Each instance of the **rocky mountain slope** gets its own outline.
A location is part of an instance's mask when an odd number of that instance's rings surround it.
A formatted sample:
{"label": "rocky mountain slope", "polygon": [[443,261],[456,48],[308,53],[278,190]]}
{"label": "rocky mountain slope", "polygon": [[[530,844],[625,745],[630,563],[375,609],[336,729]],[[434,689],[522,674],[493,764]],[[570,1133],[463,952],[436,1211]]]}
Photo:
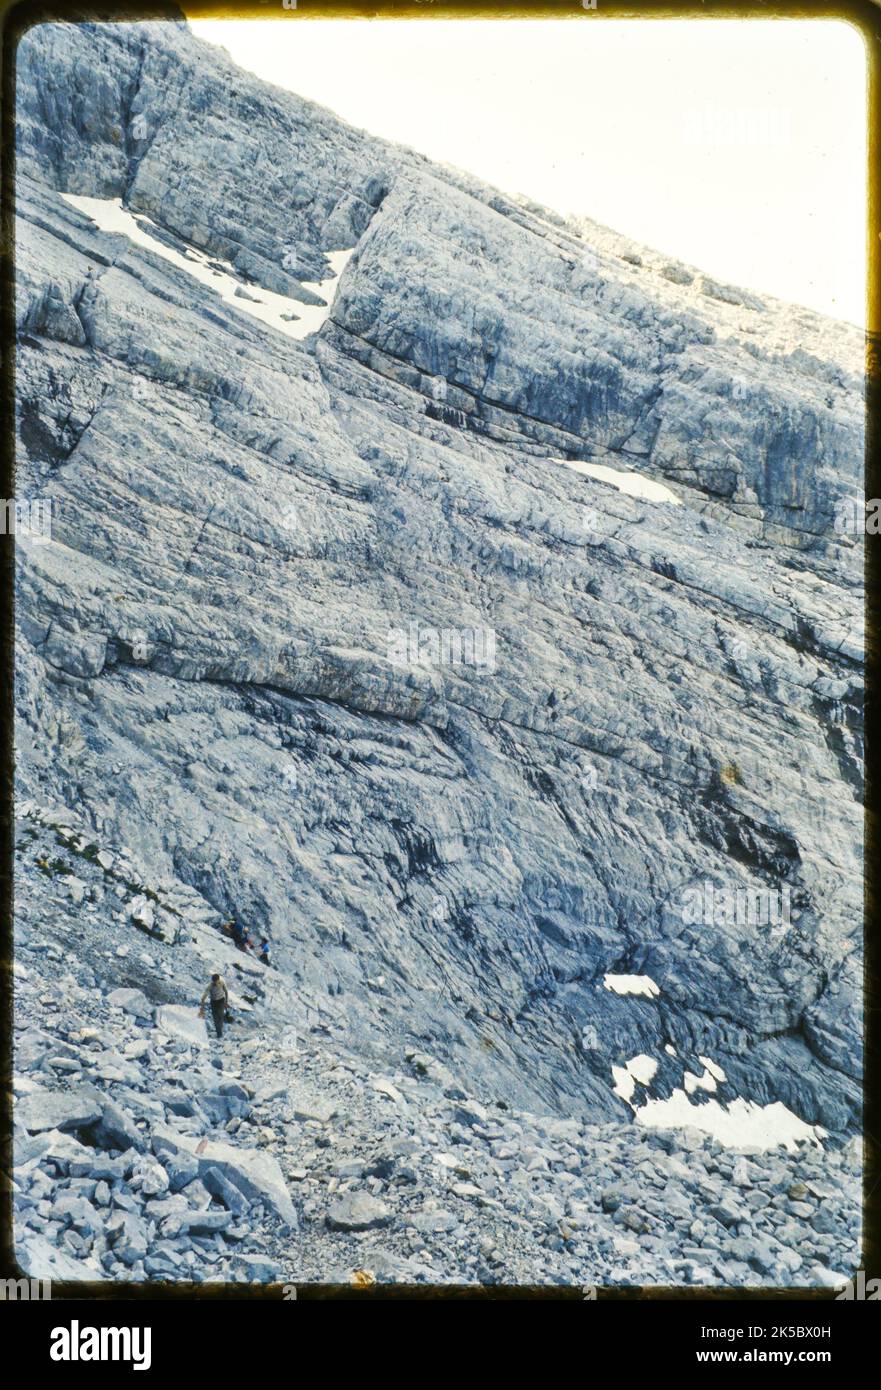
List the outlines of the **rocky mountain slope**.
{"label": "rocky mountain slope", "polygon": [[[52,542],[18,544],[18,948],[26,986],[16,1005],[32,1057],[20,1104],[34,1106],[22,1196],[27,1229],[112,1277],[203,1277],[200,1247],[226,1272],[231,1222],[176,1228],[181,1203],[146,1214],[116,1151],[166,1158],[200,1140],[280,1154],[305,1175],[303,1266],[279,1260],[266,1193],[245,1192],[254,1217],[242,1229],[292,1277],[342,1268],[341,1234],[324,1203],[340,1189],[386,1205],[396,1224],[423,1211],[437,1251],[418,1277],[485,1277],[470,1237],[505,1228],[499,1269],[589,1281],[620,1276],[618,1209],[604,1211],[589,1166],[620,1175],[660,1151],[633,1119],[668,1118],[661,1151],[741,1106],[767,1128],[784,1107],[803,1145],[750,1160],[780,1225],[814,1222],[808,1260],[754,1252],[758,1206],[694,1232],[629,1227],[652,1279],[810,1281],[856,1238],[855,1194],[815,1222],[839,1145],[859,1126],[861,879],[861,545],[835,523],[862,486],[861,344],[856,330],[713,281],[589,223],[574,224],[348,127],[320,107],[255,81],[179,24],[50,25],[29,30],[17,53],[19,495],[52,498]],[[139,1236],[125,1259],[99,1213],[90,1236],[52,1210],[53,1181],[107,1182],[41,1149],[43,1090],[85,1097],[91,1108],[49,1128],[105,1147]],[[241,1011],[222,1052],[224,1092],[199,1039],[162,1029],[195,1001],[213,964],[229,969]],[[305,1074],[324,1113],[303,1134],[264,1090],[292,1028],[300,1039],[289,1087]],[[297,316],[272,328],[247,310],[263,293],[314,309],[336,252],[351,251],[321,328],[300,338]],[[271,972],[230,952],[216,928],[234,914],[273,941]],[[681,1153],[697,1215],[733,1181],[717,1143],[708,1188],[691,1138]],[[577,1179],[577,1195],[548,1178],[553,1248],[538,1260],[533,1176],[558,1169]],[[124,1147],[94,1111],[120,1088],[139,1136]],[[787,906],[777,924],[717,910],[738,891]],[[144,238],[101,230],[97,204],[134,213]],[[492,1207],[512,1170],[525,1191],[510,1229]],[[241,301],[222,299],[186,262],[237,278]],[[389,1279],[415,1275],[407,1238],[387,1246]],[[200,1165],[187,1205],[224,1215]],[[386,1127],[398,1143],[392,1164],[370,1171]],[[683,904],[711,886],[716,907],[694,919]],[[428,1057],[441,1083],[419,1082],[407,1057]],[[787,1196],[806,1164],[822,1191]],[[56,972],[78,1006],[55,1015]],[[379,1076],[398,1094],[362,1105]],[[559,1234],[590,1207],[584,1239]],[[150,1201],[169,1201],[151,1159]],[[465,1204],[431,1226],[440,1197]],[[184,1081],[161,1081],[178,1048]],[[62,957],[40,994],[48,947]],[[706,1260],[683,1251],[710,1232]],[[141,962],[138,931],[155,936]]]}

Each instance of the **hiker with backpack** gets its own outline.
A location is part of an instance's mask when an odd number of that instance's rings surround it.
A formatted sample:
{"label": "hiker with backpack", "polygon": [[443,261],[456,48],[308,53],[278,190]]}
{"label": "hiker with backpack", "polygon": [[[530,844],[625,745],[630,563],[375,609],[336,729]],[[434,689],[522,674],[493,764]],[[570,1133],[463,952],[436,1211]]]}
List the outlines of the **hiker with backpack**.
{"label": "hiker with backpack", "polygon": [[213,973],[201,999],[199,1009],[199,1017],[204,1018],[206,999],[210,1000],[213,1021],[218,1039],[222,1037],[223,1026],[229,1003],[229,995],[227,985],[219,973]]}
{"label": "hiker with backpack", "polygon": [[270,942],[266,937],[262,938],[258,954],[258,959],[267,967],[271,965],[270,954]]}

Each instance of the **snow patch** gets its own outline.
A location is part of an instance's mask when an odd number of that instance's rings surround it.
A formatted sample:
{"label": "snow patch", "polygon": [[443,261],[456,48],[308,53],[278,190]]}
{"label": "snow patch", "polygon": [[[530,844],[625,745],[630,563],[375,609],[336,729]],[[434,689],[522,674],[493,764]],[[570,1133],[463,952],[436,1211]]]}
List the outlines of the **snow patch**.
{"label": "snow patch", "polygon": [[[683,1088],[676,1089],[667,1099],[650,1099],[640,1107],[633,1107],[636,1122],[648,1128],[667,1129],[689,1127],[708,1134],[725,1147],[759,1151],[781,1146],[793,1152],[799,1142],[808,1141],[818,1145],[829,1135],[820,1125],[811,1125],[801,1119],[780,1102],[764,1105],[739,1098],[724,1106],[714,1099],[695,1104],[689,1097],[697,1090],[712,1092],[717,1089],[717,1083],[726,1079],[723,1069],[706,1057],[700,1056],[699,1060],[705,1069],[701,1078],[686,1070]],[[648,1087],[657,1072],[658,1062],[642,1053],[621,1066],[612,1066],[613,1091],[630,1105],[637,1082]],[[664,1050],[671,1055],[677,1055],[668,1043]]]}
{"label": "snow patch", "polygon": [[667,1100],[653,1099],[634,1111],[637,1123],[649,1128],[675,1128],[687,1126],[709,1134],[725,1147],[764,1150],[782,1146],[792,1152],[799,1141],[808,1140],[818,1145],[828,1134],[823,1128],[806,1123],[778,1102],[764,1106],[738,1098],[724,1107],[716,1099],[693,1105],[685,1090],[678,1088]]}
{"label": "snow patch", "polygon": [[682,505],[680,500],[671,489],[634,471],[618,470],[603,464],[591,463],[579,460],[558,459],[554,460],[586,476],[611,484],[624,494],[646,501],[670,503],[677,506]]}
{"label": "snow patch", "polygon": [[658,1064],[656,1060],[644,1054],[640,1054],[624,1064],[623,1068],[612,1065],[611,1069],[614,1082],[613,1091],[623,1099],[629,1102],[637,1083],[648,1085],[654,1077],[657,1070]]}
{"label": "snow patch", "polygon": [[620,995],[641,995],[651,998],[660,995],[660,989],[648,975],[621,975],[605,974],[604,979],[604,987]]}
{"label": "snow patch", "polygon": [[700,1077],[689,1071],[685,1071],[683,1080],[685,1090],[690,1096],[695,1090],[702,1089],[713,1093],[717,1088],[717,1081],[707,1068]]}
{"label": "snow patch", "polygon": [[[354,249],[327,252],[333,275],[320,282],[304,284],[304,288],[322,296],[327,302],[322,305],[308,305],[258,286],[245,286],[236,275],[232,265],[188,246],[183,254],[168,246],[145,230],[145,224],[155,228],[155,223],[143,214],[138,214],[137,220],[119,199],[105,199],[62,193],[61,198],[87,216],[104,232],[126,235],[134,243],[160,256],[216,292],[224,302],[294,339],[302,339],[319,329],[329,315],[338,280]],[[248,300],[235,294],[238,289],[256,297]],[[296,315],[295,320],[287,319],[285,315]]]}

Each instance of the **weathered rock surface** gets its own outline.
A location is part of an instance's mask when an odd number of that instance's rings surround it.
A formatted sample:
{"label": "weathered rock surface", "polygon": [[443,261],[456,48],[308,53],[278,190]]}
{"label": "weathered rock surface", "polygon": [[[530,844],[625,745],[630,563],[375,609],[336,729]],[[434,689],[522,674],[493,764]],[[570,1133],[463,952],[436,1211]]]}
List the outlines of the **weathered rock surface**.
{"label": "weathered rock surface", "polygon": [[[176,1197],[199,1179],[216,1211],[259,1230],[298,1224],[283,1169],[248,1140],[261,1121],[311,1176],[328,1130],[354,1124],[353,1172],[313,1179],[302,1270],[328,1256],[330,1182],[409,1193],[377,1248],[377,1277],[452,1277],[465,1258],[451,1232],[511,1199],[510,1269],[520,1272],[519,1221],[549,1220],[547,1277],[569,1277],[596,1242],[568,1245],[588,1206],[652,1146],[631,1124],[634,1108],[675,1095],[714,1064],[712,1103],[779,1104],[840,1140],[860,1123],[862,548],[832,523],[861,480],[860,342],[854,329],[713,282],[591,224],[575,224],[348,128],[325,110],[257,83],[179,25],[37,26],[18,49],[18,293],[19,493],[52,498],[52,542],[18,545],[18,1009],[27,1024],[15,1067],[38,1088],[16,1102],[25,1130],[102,1128],[97,1172],[71,1178],[72,1159],[33,1151],[29,1179],[112,1182],[110,1211],[133,1217],[97,1237],[25,1207],[71,1257],[121,1277],[220,1277],[231,1265],[236,1224],[196,1230],[179,1207],[152,1219],[118,1162],[149,1141]],[[704,1215],[713,1250],[690,1254],[675,1201],[644,1212],[635,1191],[610,1213],[603,1275],[628,1281],[630,1241],[656,1273],[739,1282],[812,1274],[754,1231]],[[354,248],[323,328],[301,342],[260,322],[158,253],[96,225],[60,194],[112,199],[153,220],[159,244],[208,253],[233,267],[251,299],[268,290],[307,302],[331,251]],[[211,969],[232,984],[236,1037],[274,1040],[243,1096],[220,1087],[196,1004]],[[706,888],[785,896],[792,916],[781,925],[684,914],[683,894]],[[356,1106],[322,1073],[277,1072],[304,1040],[370,1070],[370,1105]],[[415,1142],[428,1086],[458,1111],[440,1149],[453,1168],[384,1141]],[[668,501],[631,497],[589,472],[594,465],[633,469],[675,490]],[[234,915],[273,940],[273,970],[240,954],[217,928]],[[572,1196],[552,1155],[569,1144],[572,1172],[595,1161],[610,1180]],[[656,1070],[625,1097],[611,1070],[647,1055]],[[688,1199],[705,1210],[729,1183],[725,1173],[698,1177]],[[122,1122],[76,1092],[77,1067],[132,1123]],[[650,976],[657,992],[638,996],[605,988],[604,976]],[[406,1230],[441,1241],[436,1266],[401,1245]],[[836,1269],[832,1236],[812,1228],[811,1259]],[[773,1193],[795,1160],[775,1154],[760,1181]],[[705,1139],[684,1134],[678,1158],[692,1177]],[[833,1219],[848,1250],[854,1213],[840,1206]],[[491,1244],[468,1277],[503,1269]],[[773,1227],[803,1229],[772,1197]],[[70,1029],[96,1009],[94,1038]],[[499,1166],[481,1186],[484,1148]],[[553,1121],[576,1127],[542,1142]],[[585,1127],[611,1127],[596,1148]]]}
{"label": "weathered rock surface", "polygon": [[176,1005],[162,1005],[156,1010],[155,1019],[156,1027],[161,1031],[186,1043],[201,1047],[207,1046],[208,1039],[204,1020],[199,1018],[192,1006]]}
{"label": "weathered rock surface", "polygon": [[[133,929],[110,919],[83,920],[80,958],[94,962],[92,975],[62,971],[47,982],[24,964],[64,939],[71,926],[53,882],[41,896],[44,930],[39,944],[20,944],[15,1018],[19,1029],[15,1153],[17,1247],[22,1268],[35,1278],[104,1279],[451,1282],[670,1283],[800,1286],[842,1284],[859,1260],[859,1150],[852,1144],[797,1143],[790,1149],[728,1149],[697,1130],[654,1130],[615,1121],[606,1124],[513,1108],[490,1089],[478,1100],[422,1048],[377,1067],[321,1022],[302,1026],[295,1050],[279,993],[271,992],[208,1053],[204,1047],[150,1028],[143,1051],[144,1023],[107,1002],[129,968],[115,945]],[[40,1059],[68,1046],[81,1049],[85,1074],[106,1080],[72,1079],[63,1095],[78,1128],[27,1133],[27,1105],[46,1104]],[[171,964],[180,988],[196,990],[204,966],[196,943],[158,943],[143,984],[153,992]],[[107,1115],[139,1115],[148,1148],[104,1149]],[[293,1119],[305,1096],[322,1094],[332,1118]],[[75,1028],[57,1006],[87,980]],[[246,1115],[221,1118],[210,1102],[219,1095],[250,1107]],[[118,1080],[104,1058],[131,1057],[135,1079]],[[82,874],[92,891],[104,870],[88,860]],[[234,1002],[250,973],[232,971]],[[96,1122],[92,1093],[102,1098],[103,1122]]]}
{"label": "weathered rock surface", "polygon": [[328,1210],[326,1219],[328,1227],[333,1230],[344,1231],[361,1231],[373,1229],[388,1224],[392,1217],[390,1209],[383,1203],[365,1193],[356,1192],[345,1196],[333,1202]]}
{"label": "weathered rock surface", "polygon": [[16,1107],[16,1117],[28,1132],[37,1133],[54,1130],[71,1131],[83,1128],[101,1118],[101,1106],[89,1097],[81,1097],[69,1092],[39,1091],[21,1098]]}

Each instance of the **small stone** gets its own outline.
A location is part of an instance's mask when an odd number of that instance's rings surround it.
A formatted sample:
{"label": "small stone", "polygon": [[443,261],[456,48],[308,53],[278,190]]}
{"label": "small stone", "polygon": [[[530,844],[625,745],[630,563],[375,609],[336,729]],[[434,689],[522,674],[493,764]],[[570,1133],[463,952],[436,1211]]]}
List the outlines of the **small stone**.
{"label": "small stone", "polygon": [[744,1219],[742,1213],[727,1200],[724,1201],[709,1208],[709,1214],[722,1224],[728,1227],[738,1224]]}
{"label": "small stone", "polygon": [[110,1005],[122,1008],[125,1012],[141,1018],[150,1018],[153,1011],[152,1006],[142,991],[132,988],[120,988],[111,992],[107,997],[107,1001]]}
{"label": "small stone", "polygon": [[836,1235],[840,1226],[825,1209],[821,1208],[814,1212],[810,1218],[810,1225],[817,1232],[821,1234]]}
{"label": "small stone", "polygon": [[336,1113],[336,1107],[331,1103],[318,1100],[312,1101],[292,1100],[290,1104],[290,1114],[293,1119],[306,1121],[313,1120],[322,1123],[328,1123]]}
{"label": "small stone", "polygon": [[237,1275],[241,1274],[247,1282],[262,1283],[281,1283],[281,1275],[278,1264],[267,1256],[256,1254],[243,1254],[236,1256],[232,1264],[232,1272]]}
{"label": "small stone", "polygon": [[350,1231],[368,1230],[387,1225],[392,1219],[392,1212],[384,1203],[364,1192],[347,1193],[335,1201],[328,1210],[326,1216],[326,1224],[331,1230]]}
{"label": "small stone", "polygon": [[418,1212],[408,1218],[408,1224],[421,1234],[433,1234],[453,1231],[460,1223],[454,1214],[441,1209]]}
{"label": "small stone", "polygon": [[202,1181],[205,1189],[213,1196],[220,1200],[228,1210],[237,1215],[245,1213],[249,1208],[249,1203],[240,1191],[216,1168],[210,1167],[203,1170]]}
{"label": "small stone", "polygon": [[147,1254],[147,1239],[144,1224],[136,1214],[122,1210],[110,1219],[105,1228],[108,1240],[113,1249],[114,1255],[125,1265],[130,1266]]}
{"label": "small stone", "polygon": [[160,1227],[161,1235],[165,1238],[171,1238],[183,1234],[209,1234],[225,1230],[232,1222],[232,1214],[227,1211],[206,1210],[175,1213],[165,1218]]}

